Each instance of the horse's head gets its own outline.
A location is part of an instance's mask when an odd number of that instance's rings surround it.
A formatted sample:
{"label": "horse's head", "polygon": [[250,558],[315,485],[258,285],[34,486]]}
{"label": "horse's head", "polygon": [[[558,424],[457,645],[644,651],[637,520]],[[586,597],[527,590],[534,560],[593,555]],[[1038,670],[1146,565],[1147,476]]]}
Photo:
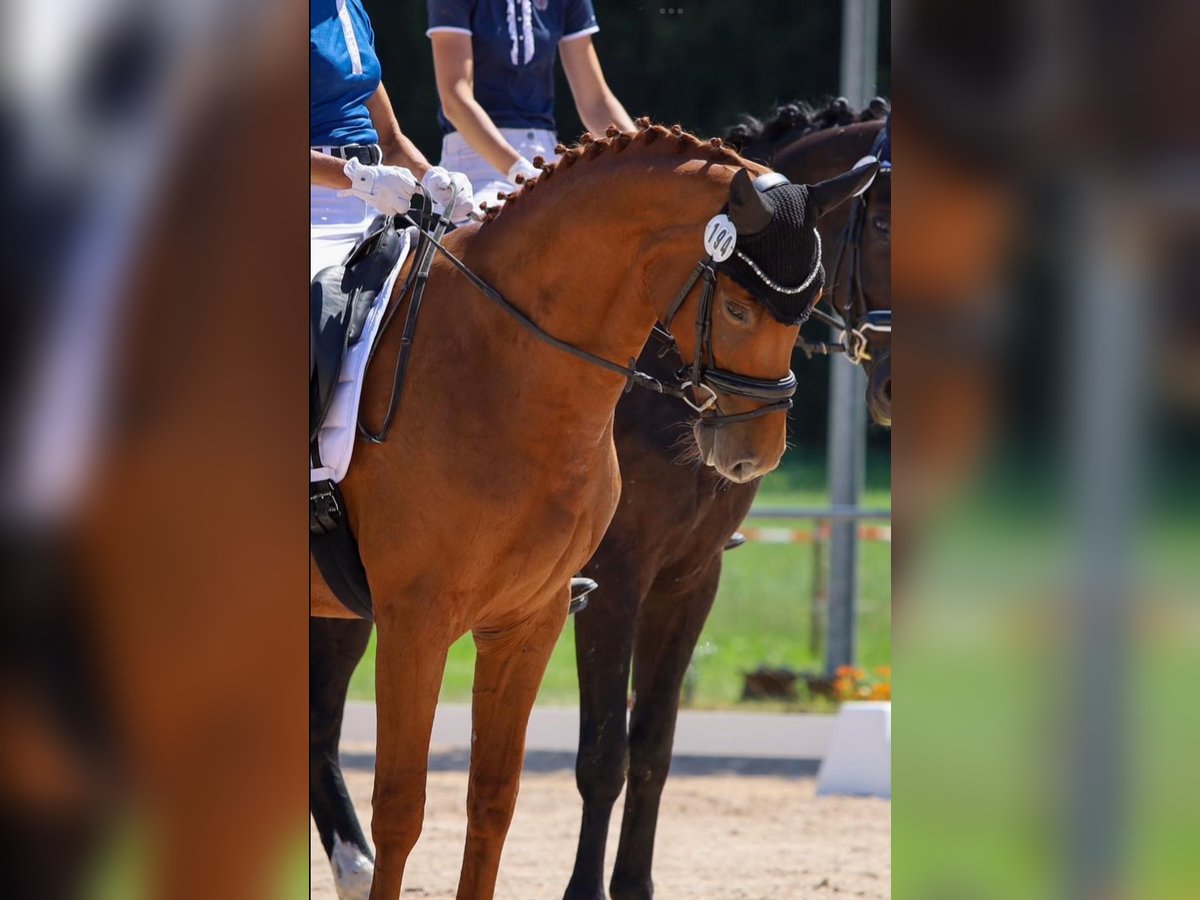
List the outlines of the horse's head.
{"label": "horse's head", "polygon": [[788,366],[799,328],[821,295],[825,281],[821,241],[816,225],[820,217],[863,189],[876,172],[873,165],[816,185],[794,184],[775,172],[753,178],[747,169],[738,169],[730,185],[727,208],[706,225],[705,247],[712,259],[714,272],[705,292],[690,291],[676,321],[694,320],[698,325],[693,332],[678,328],[677,346],[685,362],[694,399],[706,411],[693,427],[701,459],[725,477],[741,484],[775,469],[784,451],[786,434],[779,417],[789,405],[796,382]]}
{"label": "horse's head", "polygon": [[[878,177],[850,204],[844,204],[840,213],[821,222],[829,287],[823,300],[833,313],[829,323],[844,322],[847,328],[839,340],[851,359],[862,364],[868,378],[867,401],[874,421],[890,426],[891,410],[890,314],[892,301],[890,243],[891,197],[889,121],[880,121],[889,113],[889,103],[877,97],[864,112],[854,112],[843,99],[832,102],[826,110],[809,115],[808,130],[797,139],[786,131],[772,147],[773,166],[794,179],[826,176],[845,171],[848,177],[865,163],[864,153],[881,163]],[[810,348],[822,346],[823,342],[805,339],[801,344]],[[772,122],[782,118],[782,106]]]}
{"label": "horse's head", "polygon": [[[890,322],[891,300],[891,169],[889,163],[880,169],[880,175],[856,201],[857,208],[851,215],[852,226],[857,226],[858,260],[853,282],[847,284],[848,290],[860,292],[858,298],[851,301],[851,318],[862,318],[865,323],[858,328],[866,343],[861,362],[868,379],[867,400],[871,416],[878,424],[891,427],[891,341]],[[871,327],[872,315],[879,317],[885,314],[889,323],[887,329]],[[857,302],[862,308],[856,313],[853,308]],[[853,248],[847,250],[854,262]]]}

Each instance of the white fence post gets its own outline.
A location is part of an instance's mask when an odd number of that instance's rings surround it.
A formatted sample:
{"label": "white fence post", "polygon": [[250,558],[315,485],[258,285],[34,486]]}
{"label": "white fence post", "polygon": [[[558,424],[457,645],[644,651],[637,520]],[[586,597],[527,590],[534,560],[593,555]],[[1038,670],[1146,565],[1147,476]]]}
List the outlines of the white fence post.
{"label": "white fence post", "polygon": [[[840,356],[830,357],[828,465],[828,485],[831,504],[838,506],[858,507],[865,475],[866,383],[861,370]],[[826,643],[826,672],[831,675],[839,665],[853,664],[856,655],[855,628],[858,582],[857,523],[853,521],[832,522],[830,541],[828,632]],[[878,0],[844,0],[841,69],[841,94],[857,107],[865,106],[875,91],[878,35]]]}

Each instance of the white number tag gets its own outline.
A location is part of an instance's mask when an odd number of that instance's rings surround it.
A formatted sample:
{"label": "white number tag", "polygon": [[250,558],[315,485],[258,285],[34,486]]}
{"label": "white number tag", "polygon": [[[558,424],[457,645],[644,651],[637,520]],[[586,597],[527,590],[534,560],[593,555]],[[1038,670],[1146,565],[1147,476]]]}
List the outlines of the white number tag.
{"label": "white number tag", "polygon": [[736,228],[730,218],[723,214],[718,214],[708,221],[705,229],[704,246],[706,251],[716,263],[729,259],[735,248],[737,235]]}

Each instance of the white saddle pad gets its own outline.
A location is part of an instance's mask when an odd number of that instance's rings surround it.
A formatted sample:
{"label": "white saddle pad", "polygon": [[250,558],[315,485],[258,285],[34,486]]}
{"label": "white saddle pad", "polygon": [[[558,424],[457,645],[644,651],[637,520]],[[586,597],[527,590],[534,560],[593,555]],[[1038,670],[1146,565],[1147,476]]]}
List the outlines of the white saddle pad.
{"label": "white saddle pad", "polygon": [[417,230],[411,227],[403,231],[401,251],[396,263],[368,313],[359,339],[347,348],[340,375],[333,391],[329,409],[322,426],[318,431],[318,445],[322,466],[310,468],[310,481],[329,479],[336,483],[344,478],[349,466],[355,442],[360,398],[369,352],[379,328],[385,308],[401,269],[413,245]]}

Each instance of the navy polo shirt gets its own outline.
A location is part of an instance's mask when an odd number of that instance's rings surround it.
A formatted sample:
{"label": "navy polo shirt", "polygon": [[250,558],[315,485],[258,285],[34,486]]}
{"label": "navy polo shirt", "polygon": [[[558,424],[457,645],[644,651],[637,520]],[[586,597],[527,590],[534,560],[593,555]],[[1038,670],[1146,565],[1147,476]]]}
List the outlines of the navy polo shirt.
{"label": "navy polo shirt", "polygon": [[377,89],[381,79],[381,69],[374,47],[374,36],[368,16],[359,0],[310,0],[310,146],[334,146],[378,143],[378,137],[365,103]]}
{"label": "navy polo shirt", "polygon": [[[599,30],[591,0],[427,0],[429,19],[428,34],[445,31],[469,34],[472,39],[475,98],[497,126],[504,128],[536,128],[554,131],[554,70],[559,42],[593,34]],[[439,106],[438,118],[445,134],[455,130]]]}
{"label": "navy polo shirt", "polygon": [[889,112],[879,139],[880,144],[878,156],[882,168],[890,170],[891,164],[890,129],[891,115]]}

